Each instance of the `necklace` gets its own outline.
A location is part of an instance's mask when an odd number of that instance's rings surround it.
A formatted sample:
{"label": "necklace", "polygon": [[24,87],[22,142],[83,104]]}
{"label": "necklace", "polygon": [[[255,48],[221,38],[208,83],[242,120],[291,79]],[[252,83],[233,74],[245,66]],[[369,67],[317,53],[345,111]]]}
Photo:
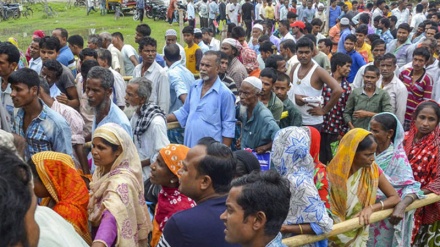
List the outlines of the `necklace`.
{"label": "necklace", "polygon": [[313,64],[311,67],[307,69],[305,75],[302,75],[301,78],[302,76],[301,80],[300,77],[299,72],[300,74],[301,66],[298,70],[297,79],[298,77],[297,85],[300,85],[305,76],[307,76],[308,73],[313,66]]}

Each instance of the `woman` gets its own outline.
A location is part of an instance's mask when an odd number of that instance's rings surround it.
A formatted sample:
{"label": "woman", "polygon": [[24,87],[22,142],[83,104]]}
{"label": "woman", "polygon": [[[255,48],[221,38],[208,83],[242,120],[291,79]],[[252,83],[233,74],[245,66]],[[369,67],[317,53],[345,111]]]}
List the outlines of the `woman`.
{"label": "woman", "polygon": [[[287,127],[279,131],[276,135],[273,144],[271,159],[275,168],[282,176],[290,181],[291,193],[290,207],[288,215],[281,229],[281,232],[288,235],[311,234],[317,235],[327,233],[331,231],[333,224],[332,220],[327,213],[324,203],[320,199],[318,192],[313,181],[314,167],[313,159],[309,152],[309,149],[311,141],[308,133],[305,128],[297,127]],[[306,246],[327,246],[327,240],[323,240]]]}
{"label": "woman", "polygon": [[96,169],[93,175],[90,185],[90,200],[88,208],[89,214],[89,219],[92,225],[93,243],[92,247],[105,246],[148,246],[147,238],[152,227],[144,198],[144,194],[141,163],[132,139],[123,128],[116,124],[112,123],[108,123],[101,126],[94,131],[92,142],[92,151],[91,151]]}
{"label": "woman", "polygon": [[162,232],[168,219],[174,214],[178,212],[195,206],[196,204],[193,200],[180,193],[178,189],[179,185],[178,170],[182,168],[182,160],[184,160],[189,150],[189,148],[185,146],[176,144],[170,144],[160,150],[156,161],[151,166],[151,172],[150,179],[151,183],[162,186],[159,196],[153,223],[153,232],[151,244],[153,247],[157,245],[162,234]]}
{"label": "woman", "polygon": [[49,151],[34,154],[28,162],[33,173],[34,181],[34,190],[37,197],[43,198],[40,204],[42,206],[47,206],[51,208],[66,220],[71,223],[79,235],[90,245],[92,241],[88,227],[87,210],[87,205],[89,201],[89,197],[88,190],[85,183],[75,168],[75,164],[70,156],[65,154]]}
{"label": "woman", "polygon": [[237,162],[236,167],[235,174],[235,178],[241,177],[247,174],[249,174],[253,171],[257,171],[260,172],[261,168],[260,164],[258,160],[253,153],[246,150],[238,150],[233,152],[233,155]]}
{"label": "woman", "polygon": [[[423,197],[423,193],[420,189],[420,183],[414,180],[413,173],[405,152],[403,148],[404,131],[402,126],[398,119],[394,114],[385,112],[375,115],[370,122],[370,130],[374,137],[377,143],[376,156],[376,162],[383,171],[388,180],[395,189],[401,198],[401,202],[395,207],[393,213],[390,218],[370,225],[369,238],[367,246],[411,246],[411,235],[414,223],[414,210],[405,214],[405,208],[416,199]],[[376,203],[385,199],[385,195],[378,189]]]}
{"label": "woman", "polygon": [[[392,186],[388,181],[382,171],[374,161],[374,156],[377,146],[370,132],[360,128],[354,128],[347,133],[341,140],[337,153],[327,167],[328,176],[330,184],[330,210],[333,216],[334,221],[338,223],[352,218],[359,217],[359,224],[365,226],[360,228],[337,235],[330,238],[331,246],[366,246],[369,232],[370,217],[373,212],[394,207],[400,200],[399,196]],[[386,195],[387,199],[378,203],[374,203],[376,199],[376,193],[378,188]]]}
{"label": "woman", "polygon": [[315,167],[314,172],[314,182],[319,194],[321,199],[324,203],[326,208],[330,209],[328,187],[329,189],[328,179],[327,177],[326,166],[319,161],[319,154],[320,150],[321,136],[319,132],[316,128],[312,127],[306,127],[311,140],[310,145],[310,154],[313,158]]}
{"label": "woman", "polygon": [[[431,193],[440,194],[439,164],[440,164],[439,154],[440,146],[440,129],[438,125],[440,120],[440,106],[434,101],[426,101],[419,104],[414,112],[412,121],[410,125],[410,130],[406,134],[404,142],[404,148],[412,168],[415,180],[420,182],[422,190],[425,195]],[[413,240],[415,246],[437,246],[440,235],[440,202],[417,209],[415,213],[415,225],[413,231]]]}

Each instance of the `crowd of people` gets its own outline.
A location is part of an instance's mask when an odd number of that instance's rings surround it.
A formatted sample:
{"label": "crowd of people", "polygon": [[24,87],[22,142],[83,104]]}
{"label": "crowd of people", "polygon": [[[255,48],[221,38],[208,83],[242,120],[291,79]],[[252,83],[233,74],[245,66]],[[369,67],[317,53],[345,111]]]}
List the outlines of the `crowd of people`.
{"label": "crowd of people", "polygon": [[[165,47],[159,47],[148,24],[140,23],[135,30],[136,48],[125,43],[123,34],[104,32],[83,37],[58,27],[46,35],[42,30],[35,31],[28,47],[22,51],[13,37],[0,44],[1,105],[0,113],[0,246],[157,246],[161,247],[194,246],[284,246],[281,239],[304,234],[318,235],[329,233],[335,224],[357,217],[362,227],[333,236],[307,246],[436,246],[440,231],[440,202],[405,213],[409,205],[431,193],[440,194],[440,22],[440,4],[423,0],[414,7],[405,0],[387,3],[383,0],[373,2],[332,0],[328,7],[316,0],[292,1],[222,2],[202,0],[194,4],[188,0],[188,24],[178,34],[173,28],[165,31]],[[371,222],[371,213],[393,208],[392,216],[380,222]],[[183,36],[185,45],[177,43],[178,36]]]}

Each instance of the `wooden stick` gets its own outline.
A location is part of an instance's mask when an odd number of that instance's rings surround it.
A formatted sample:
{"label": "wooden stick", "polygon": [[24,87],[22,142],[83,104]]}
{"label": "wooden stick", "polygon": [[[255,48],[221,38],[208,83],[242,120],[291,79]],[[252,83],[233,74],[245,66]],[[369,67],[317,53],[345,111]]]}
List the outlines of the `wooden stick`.
{"label": "wooden stick", "polygon": [[168,130],[173,129],[179,128],[181,127],[179,123],[180,122],[175,121],[177,122],[168,122],[167,124],[167,128]]}
{"label": "wooden stick", "polygon": [[[283,240],[283,243],[290,247],[299,246],[315,242],[346,232],[362,227],[359,223],[359,218],[357,217],[334,225],[332,231],[326,234],[318,235],[301,235],[288,238]],[[440,201],[440,195],[436,195],[433,193],[426,195],[426,198],[420,200],[416,200],[407,207],[405,211],[406,212]],[[394,209],[389,209],[385,210],[376,212],[371,215],[370,222],[373,223],[384,220],[389,217],[392,213]]]}

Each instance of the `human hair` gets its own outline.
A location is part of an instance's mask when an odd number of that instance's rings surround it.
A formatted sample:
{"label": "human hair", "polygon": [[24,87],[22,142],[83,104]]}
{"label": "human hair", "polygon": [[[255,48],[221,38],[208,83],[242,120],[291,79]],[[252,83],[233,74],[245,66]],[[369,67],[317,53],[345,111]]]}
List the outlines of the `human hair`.
{"label": "human hair", "polygon": [[382,18],[381,20],[380,18],[380,23],[385,26],[385,28],[389,29],[387,28],[389,28],[391,24],[390,25],[390,20],[387,18]]}
{"label": "human hair", "polygon": [[296,44],[297,48],[297,50],[302,47],[306,47],[310,48],[311,51],[315,50],[314,49],[314,44],[310,39],[306,37],[301,37],[303,38],[300,38]]}
{"label": "human hair", "polygon": [[227,33],[231,33],[233,28],[237,27],[236,26],[236,24],[234,23],[230,23],[228,24],[227,25]]}
{"label": "human hair", "polygon": [[110,66],[112,65],[112,55],[110,51],[106,49],[102,48],[99,48],[96,53],[97,53],[98,58],[102,60],[106,61],[107,65]]}
{"label": "human hair", "polygon": [[397,23],[397,21],[398,21],[396,16],[392,15],[393,16],[389,16],[388,19],[390,20],[390,24],[392,22]]}
{"label": "human hair", "polygon": [[355,33],[359,33],[361,34],[368,35],[368,26],[366,24],[362,24],[360,25],[355,29]]}
{"label": "human hair", "polygon": [[63,69],[62,65],[56,60],[55,59],[51,60],[47,60],[44,62],[43,63],[43,67],[45,67],[50,71],[52,71],[56,73],[56,78],[59,79],[62,74],[63,70]]}
{"label": "human hair", "polygon": [[428,37],[430,38],[426,38],[422,43],[427,42],[425,41],[429,41],[430,42],[429,47],[431,50],[435,50],[436,49],[438,44],[436,39],[433,37]]}
{"label": "human hair", "polygon": [[33,38],[32,41],[38,43],[39,44],[41,40],[41,38],[39,37],[35,37],[37,38]]}
{"label": "human hair", "polygon": [[98,47],[102,47],[103,40],[101,36],[96,34],[91,34],[93,35],[89,35],[88,42],[95,44]]}
{"label": "human hair", "polygon": [[40,83],[40,87],[44,93],[47,93],[45,94],[50,95],[50,87],[47,81],[44,77],[40,76],[39,77]]}
{"label": "human hair", "polygon": [[[268,67],[266,64],[266,68],[263,69],[260,73],[260,78],[263,77],[271,78],[272,80],[272,84],[276,82],[277,78],[277,72],[276,67]],[[269,58],[273,56],[275,55],[271,55]],[[278,54],[277,56],[279,56]],[[276,62],[275,63],[276,65]]]}
{"label": "human hair", "polygon": [[109,69],[98,66],[93,66],[89,71],[87,75],[87,79],[100,79],[101,81],[101,87],[105,89],[106,90],[113,87],[114,83],[114,78],[113,74]]}
{"label": "human hair", "polygon": [[427,29],[431,29],[435,31],[435,33],[438,33],[438,27],[436,26],[432,25]]}
{"label": "human hair", "polygon": [[191,26],[187,26],[182,29],[182,34],[189,34],[194,35],[194,28]]}
{"label": "human hair", "polygon": [[270,41],[270,37],[267,35],[263,35],[258,38],[258,42],[261,43],[268,41]]}
{"label": "human hair", "polygon": [[396,141],[394,140],[396,135],[397,125],[397,121],[395,117],[391,114],[389,113],[385,113],[383,114],[378,114],[373,116],[372,120],[376,121],[377,122],[381,125],[381,129],[384,131],[386,131],[393,130],[393,134],[391,138],[392,142]]}
{"label": "human hair", "polygon": [[168,60],[171,62],[175,62],[180,60],[180,49],[178,45],[174,44],[168,44],[164,49],[164,54],[167,60]]}
{"label": "human hair", "polygon": [[384,17],[382,16],[376,16],[373,20],[374,22],[378,22],[379,24],[379,21]]}
{"label": "human hair", "polygon": [[415,120],[418,116],[420,112],[424,109],[428,107],[431,107],[434,111],[437,117],[437,125],[440,121],[440,107],[438,103],[434,101],[430,100],[429,100],[421,103],[417,106],[413,114],[413,120]]}
{"label": "human hair", "polygon": [[274,236],[278,234],[284,221],[287,216],[290,206],[290,200],[291,194],[290,189],[290,185],[287,179],[283,178],[279,173],[273,170],[271,170],[264,172],[253,172],[248,175],[234,179],[231,184],[232,187],[242,187],[241,192],[237,199],[237,204],[244,210],[243,221],[246,221],[247,217],[255,214],[259,212],[264,212],[267,220],[264,227],[264,233],[268,236]]}
{"label": "human hair", "polygon": [[93,67],[98,66],[99,66],[99,63],[95,60],[87,60],[82,63],[80,68],[81,70],[81,75],[83,76],[84,82],[88,76],[88,73]]}
{"label": "human hair", "polygon": [[426,59],[424,60],[427,61],[429,60],[431,55],[429,51],[426,47],[418,47],[420,48],[416,48],[413,53],[413,57],[416,56],[422,56]]}
{"label": "human hair", "polygon": [[358,1],[352,1],[352,4],[358,4]]}
{"label": "human hair", "polygon": [[[305,23],[305,31],[306,29],[308,34],[312,33],[313,26],[309,23]],[[303,32],[304,34],[303,29],[299,28],[299,30],[302,34]]]}
{"label": "human hair", "polygon": [[365,13],[364,13],[362,14],[361,14],[359,18],[360,22],[362,22],[362,24],[367,24],[369,23],[371,18],[369,14]]}
{"label": "human hair", "polygon": [[68,31],[66,29],[62,28],[56,28],[54,29],[60,31],[61,36],[62,38],[66,38],[67,41],[68,35]]}
{"label": "human hair", "polygon": [[200,32],[196,33],[194,33],[194,37],[197,39],[202,39],[203,38],[203,34]]}
{"label": "human hair", "polygon": [[20,53],[17,47],[12,44],[8,42],[2,42],[4,43],[0,43],[0,54],[4,54],[8,56],[7,60],[9,64],[10,63],[18,63],[20,58]]}
{"label": "human hair", "polygon": [[318,42],[319,45],[320,43],[324,42],[324,45],[329,48],[330,48],[331,51],[331,49],[333,44],[331,40],[327,38],[325,39],[320,39]]}
{"label": "human hair", "polygon": [[270,41],[267,41],[263,42],[260,46],[259,51],[262,52],[272,52],[270,53],[274,54],[274,50],[276,50],[276,46],[271,42]]}
{"label": "human hair", "polygon": [[75,45],[81,48],[83,48],[84,44],[84,42],[83,38],[79,35],[73,35],[69,37],[67,41],[70,45]]}
{"label": "human hair", "polygon": [[80,53],[79,52],[79,56],[80,60],[84,60],[86,56],[89,56],[95,58],[93,59],[97,59],[98,58],[97,51],[95,49],[87,48],[89,47],[82,49]]}
{"label": "human hair", "polygon": [[435,39],[440,39],[440,33],[436,33],[434,36]]}
{"label": "human hair", "polygon": [[370,10],[372,10],[372,9],[374,6],[374,4],[370,2],[366,4],[366,8]]}
{"label": "human hair", "polygon": [[342,67],[348,63],[352,63],[352,59],[351,56],[344,53],[335,53],[331,58],[330,60],[331,64],[331,71],[332,73],[336,72],[338,66]]}
{"label": "human hair", "polygon": [[288,20],[286,19],[283,20],[281,20],[280,19],[279,24],[281,24],[286,27],[287,27],[288,30],[289,26],[290,25]]}
{"label": "human hair", "polygon": [[290,39],[285,39],[287,40],[283,40],[280,44],[280,46],[284,47],[284,49],[287,49],[290,50],[293,54],[296,50],[296,46],[294,41]]}
{"label": "human hair", "polygon": [[148,79],[144,77],[138,77],[130,80],[128,84],[131,85],[138,85],[137,94],[139,97],[144,98],[147,103],[151,95],[152,89],[152,82]]}
{"label": "human hair", "polygon": [[113,34],[112,32],[112,37],[117,37],[118,38],[122,41],[124,41],[124,38],[122,33],[120,32],[114,32]]}
{"label": "human hair", "polygon": [[157,41],[153,38],[149,37],[146,37],[142,38],[139,42],[139,47],[138,49],[140,53],[144,48],[144,47],[149,46],[151,46],[155,48],[156,50],[157,46]]}
{"label": "human hair", "polygon": [[11,74],[8,79],[8,82],[12,84],[21,83],[25,84],[30,88],[34,87],[35,85],[37,88],[37,92],[39,92],[39,82],[40,82],[38,73],[31,69],[27,68],[24,68],[17,70],[12,73]]}
{"label": "human hair", "polygon": [[0,162],[0,223],[0,246],[15,246],[21,243],[24,246],[29,246],[25,219],[26,215],[32,204],[33,192],[31,192],[32,176],[28,165],[27,165],[13,152],[5,147],[0,147],[0,155],[2,162]]}
{"label": "human hair", "polygon": [[307,38],[311,40],[314,46],[315,46],[316,42],[316,38],[313,34],[309,33],[309,34],[304,35],[304,38]]}
{"label": "human hair", "polygon": [[112,39],[112,35],[108,32],[103,32],[99,34],[100,39],[104,41],[107,41],[111,43]]}
{"label": "human hair", "polygon": [[346,40],[349,40],[355,43],[356,43],[357,39],[357,38],[354,34],[351,34],[347,35],[345,41],[344,39],[344,43]]}
{"label": "human hair", "polygon": [[238,26],[237,26],[233,28],[231,32],[231,37],[234,39],[238,39],[242,37],[245,37],[246,35],[246,31],[242,28],[244,27]]}
{"label": "human hair", "polygon": [[142,36],[147,37],[145,36],[150,36],[151,34],[151,29],[149,25],[147,24],[138,24],[136,28],[136,32],[140,33]]}
{"label": "human hair", "polygon": [[287,15],[287,19],[289,19],[296,18],[298,16],[296,14],[290,11],[288,11]]}
{"label": "human hair", "polygon": [[376,66],[372,65],[368,65],[367,67],[366,65],[364,72],[364,76],[367,72],[372,71],[370,72],[375,72],[375,73],[378,77],[380,76],[380,72],[378,68]]}
{"label": "human hair", "polygon": [[356,152],[361,152],[371,147],[372,144],[376,142],[375,141],[372,134],[368,134],[361,142],[360,141],[356,150]]}
{"label": "human hair", "polygon": [[423,10],[423,5],[419,4],[417,4],[416,7],[416,13],[421,13]]}
{"label": "human hair", "polygon": [[60,42],[58,38],[50,36],[45,36],[40,40],[39,45],[40,49],[43,49],[54,50],[57,52],[59,52],[60,48]]}
{"label": "human hair", "polygon": [[219,142],[217,141],[212,137],[209,136],[205,137],[204,137],[198,140],[197,145],[201,145],[206,147],[212,144],[212,143]]}
{"label": "human hair", "polygon": [[221,62],[221,56],[220,51],[209,50],[205,52],[203,56],[216,56],[215,63],[218,65],[216,66],[220,66]]}
{"label": "human hair", "polygon": [[397,59],[394,54],[391,53],[387,53],[383,55],[380,59],[380,61],[385,61],[383,60],[391,59],[393,64],[396,65],[397,61]]}
{"label": "human hair", "polygon": [[377,0],[376,5],[376,6],[380,6],[381,4],[386,3],[385,0]]}
{"label": "human hair", "polygon": [[230,61],[229,60],[229,56],[225,53],[220,51],[221,56],[220,59],[223,60],[228,60],[229,63]]}
{"label": "human hair", "polygon": [[277,73],[277,77],[276,81],[282,81],[287,83],[288,85],[290,82],[290,78],[286,73],[278,72]]}
{"label": "human hair", "polygon": [[198,175],[208,175],[211,179],[213,188],[216,193],[224,193],[229,191],[230,183],[233,178],[235,172],[236,166],[236,161],[230,148],[223,144],[219,142],[215,141],[207,145],[202,145],[206,147],[206,156],[202,158],[197,166],[197,171]]}
{"label": "human hair", "polygon": [[[371,50],[374,50],[375,47],[379,45],[383,45],[381,44],[385,45],[385,47],[386,49],[386,45],[385,41],[379,38],[377,39],[375,39],[372,41],[369,36],[374,34],[371,34],[367,36],[370,39],[371,43]],[[376,35],[375,33],[374,35]]]}
{"label": "human hair", "polygon": [[314,18],[311,23],[312,26],[322,26],[323,23],[321,19],[317,18]]}
{"label": "human hair", "polygon": [[265,62],[265,68],[272,68],[276,70],[278,69],[277,63],[281,61],[284,61],[284,57],[280,55],[276,54],[273,54],[268,57]]}
{"label": "human hair", "polygon": [[253,170],[260,171],[261,169],[260,164],[257,158],[251,153],[245,150],[238,150],[233,152],[234,157],[236,160],[236,168],[234,177],[237,178],[237,177],[241,177],[247,174],[250,174]]}

